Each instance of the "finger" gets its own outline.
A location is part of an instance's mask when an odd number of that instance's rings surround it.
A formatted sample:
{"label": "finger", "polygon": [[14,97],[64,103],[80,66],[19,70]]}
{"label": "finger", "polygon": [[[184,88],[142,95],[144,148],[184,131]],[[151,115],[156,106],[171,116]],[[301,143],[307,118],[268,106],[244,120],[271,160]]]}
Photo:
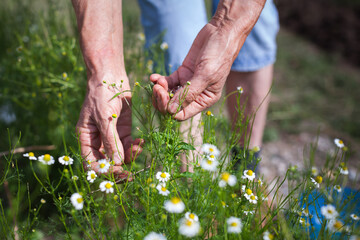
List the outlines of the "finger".
{"label": "finger", "polygon": [[144,143],[144,140],[142,139],[136,139],[126,151],[125,154],[125,163],[129,163],[135,160],[138,155],[141,154],[141,153],[143,149],[142,147]]}
{"label": "finger", "polygon": [[102,120],[98,126],[101,133],[101,139],[105,149],[107,156],[114,161],[116,165],[121,165],[124,161],[124,149],[119,137],[118,132],[116,128],[116,123],[118,119],[119,118],[114,118],[111,116],[107,117],[109,118],[102,119]]}
{"label": "finger", "polygon": [[[189,105],[198,98],[199,95],[206,89],[207,85],[207,83],[201,79],[195,79],[190,82],[190,85],[186,85],[182,87],[176,92],[174,96],[171,100],[168,107],[168,111],[172,114],[173,114],[177,113],[180,109],[180,104],[182,107],[186,107]],[[198,108],[193,108],[196,109]]]}
{"label": "finger", "polygon": [[162,77],[162,75],[155,73],[153,74],[151,74],[150,77],[150,81],[154,83],[158,83],[157,82],[160,77]]}
{"label": "finger", "polygon": [[169,94],[161,85],[157,84],[153,87],[153,91],[155,99],[154,98],[155,103],[153,102],[155,108],[156,108],[161,112],[165,114],[167,111],[167,105],[170,99]]}
{"label": "finger", "polygon": [[81,148],[81,155],[85,161],[91,160],[92,161],[104,158],[104,155],[99,149],[101,145],[100,134],[95,124],[91,124],[83,121],[78,123],[76,127],[77,131],[77,135],[78,135]]}
{"label": "finger", "polygon": [[192,102],[187,106],[175,114],[174,118],[177,120],[182,121],[190,118],[202,111],[213,105],[219,98],[219,96],[218,96],[213,93],[206,90],[204,92],[200,94],[196,100]]}

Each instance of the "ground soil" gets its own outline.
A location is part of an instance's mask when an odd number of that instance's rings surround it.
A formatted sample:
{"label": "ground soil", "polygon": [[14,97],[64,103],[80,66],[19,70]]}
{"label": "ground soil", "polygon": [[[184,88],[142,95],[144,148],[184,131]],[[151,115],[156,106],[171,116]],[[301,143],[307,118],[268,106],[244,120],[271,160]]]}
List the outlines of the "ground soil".
{"label": "ground soil", "polygon": [[360,67],[360,4],[353,4],[353,6],[346,5],[342,5],[338,2],[327,0],[304,0],[300,1],[296,0],[275,0],[275,4],[277,5],[279,12],[281,26],[286,28],[300,35],[305,37],[315,43],[320,47],[326,50],[337,53],[345,58],[349,62]]}

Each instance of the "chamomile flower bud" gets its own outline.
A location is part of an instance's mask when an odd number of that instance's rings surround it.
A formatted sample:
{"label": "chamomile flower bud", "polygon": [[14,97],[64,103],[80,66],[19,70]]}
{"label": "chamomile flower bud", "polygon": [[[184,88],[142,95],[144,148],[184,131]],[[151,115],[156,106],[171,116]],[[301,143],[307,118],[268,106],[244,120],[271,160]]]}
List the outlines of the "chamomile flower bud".
{"label": "chamomile flower bud", "polygon": [[187,85],[191,85],[191,82],[189,81],[186,82]]}
{"label": "chamomile flower bud", "polygon": [[329,204],[329,205],[322,206],[321,209],[321,213],[326,219],[330,220],[334,219],[338,216],[338,212],[337,212],[335,207],[333,205]]}
{"label": "chamomile flower bud", "polygon": [[27,157],[31,160],[37,160],[37,158],[35,156],[33,152],[31,152],[23,154],[24,157]]}
{"label": "chamomile flower bud", "polygon": [[255,173],[251,170],[244,170],[242,178],[245,179],[247,179],[251,181],[255,179]]}
{"label": "chamomile flower bud", "polygon": [[200,223],[197,221],[193,221],[186,218],[181,218],[183,219],[180,219],[179,233],[187,237],[195,237],[200,231]]}
{"label": "chamomile flower bud", "polygon": [[72,204],[75,208],[76,210],[80,210],[82,209],[84,204],[83,198],[79,193],[76,193],[72,194],[72,195],[70,199]]}
{"label": "chamomile flower bud", "polygon": [[47,165],[51,165],[55,163],[55,161],[53,157],[49,154],[44,154],[46,155],[42,155],[38,157],[38,160],[42,163]]}
{"label": "chamomile flower bud", "polygon": [[42,198],[41,201],[40,199],[41,204],[45,204],[46,202],[46,200]]}
{"label": "chamomile flower bud", "polygon": [[109,181],[104,181],[100,183],[99,187],[102,192],[109,193],[113,193],[114,191],[113,187],[114,183]]}
{"label": "chamomile flower bud", "polygon": [[232,175],[227,172],[225,172],[221,174],[221,179],[219,183],[220,188],[221,187],[225,187],[226,185],[233,186],[236,184],[237,180],[236,176]]}
{"label": "chamomile flower bud", "polygon": [[156,177],[160,182],[167,182],[170,178],[170,174],[167,172],[157,172]]}
{"label": "chamomile flower bud", "polygon": [[201,149],[204,154],[209,156],[213,155],[215,157],[219,157],[220,153],[219,149],[214,145],[212,144],[206,143],[202,145]]}
{"label": "chamomile flower bud", "polygon": [[206,114],[208,116],[214,116],[211,111],[207,111]]}
{"label": "chamomile flower bud", "polygon": [[112,118],[115,119],[117,118],[117,114],[112,114]]}
{"label": "chamomile flower bud", "polygon": [[97,175],[95,171],[91,170],[92,171],[88,171],[87,174],[87,180],[91,183],[93,183],[97,177]]}
{"label": "chamomile flower bud", "polygon": [[166,237],[163,235],[158,233],[152,232],[149,233],[149,234],[145,236],[144,240],[166,240]]}
{"label": "chamomile flower bud", "polygon": [[340,174],[344,175],[348,175],[349,173],[347,166],[343,163],[341,165],[340,163],[339,171],[340,169]]}
{"label": "chamomile flower bud", "polygon": [[345,146],[343,141],[341,139],[335,138],[334,141],[335,145],[341,149],[342,148]]}
{"label": "chamomile flower bud", "polygon": [[173,213],[179,213],[183,212],[185,208],[185,204],[181,201],[181,199],[177,197],[174,197],[164,203],[164,207],[168,212]]}
{"label": "chamomile flower bud", "polygon": [[247,217],[249,214],[252,215],[256,212],[253,210],[249,211],[243,211],[243,212]]}
{"label": "chamomile flower bud", "polygon": [[108,171],[110,167],[110,163],[105,159],[102,159],[98,161],[99,173],[104,173],[108,172]]}
{"label": "chamomile flower bud", "polygon": [[241,233],[242,227],[243,225],[240,218],[232,217],[231,217],[227,219],[226,218],[227,226],[228,233]]}
{"label": "chamomile flower bud", "polygon": [[72,180],[76,181],[80,178],[78,176],[74,175],[72,176]]}
{"label": "chamomile flower bud", "polygon": [[252,149],[253,152],[256,153],[260,151],[260,147],[258,146],[254,146]]}
{"label": "chamomile flower bud", "polygon": [[166,184],[165,183],[161,183],[157,185],[156,188],[159,192],[159,194],[160,194],[164,196],[168,196],[170,193],[170,191],[166,188]]}
{"label": "chamomile flower bud", "polygon": [[67,156],[63,156],[58,158],[59,163],[61,163],[63,165],[72,165],[73,163],[73,159],[71,157]]}

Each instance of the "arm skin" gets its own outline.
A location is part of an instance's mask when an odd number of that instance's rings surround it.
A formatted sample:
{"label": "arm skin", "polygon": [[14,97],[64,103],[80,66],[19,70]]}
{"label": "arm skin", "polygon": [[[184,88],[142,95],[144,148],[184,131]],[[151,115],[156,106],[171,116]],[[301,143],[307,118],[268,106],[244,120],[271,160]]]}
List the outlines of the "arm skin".
{"label": "arm skin", "polygon": [[[116,93],[114,89],[103,84],[103,80],[110,84],[113,83],[120,85],[120,81],[123,80],[122,87],[122,91],[130,90],[129,82],[126,73],[124,64],[123,47],[122,4],[121,0],[116,1],[102,0],[72,0],[73,5],[77,18],[78,28],[80,35],[80,43],[84,59],[87,69],[88,82],[87,87],[87,93],[82,107],[77,127],[81,144],[81,148],[82,156],[87,160],[93,160],[100,159],[105,157],[101,150],[104,148],[107,155],[114,160],[115,164],[112,168],[112,172],[119,178],[127,177],[128,173],[124,171],[121,164],[130,162],[134,156],[142,151],[141,145],[143,141],[139,139],[133,140],[131,136],[131,107],[127,102],[131,103],[131,95],[128,91],[112,100],[111,99]],[[98,164],[94,161],[90,167],[97,172],[98,170]],[[118,118],[113,119],[112,114],[117,114]]]}
{"label": "arm skin", "polygon": [[[180,67],[168,77],[157,74],[150,75],[150,80],[155,83],[153,90],[155,107],[164,113],[168,112],[174,114],[174,118],[181,121],[189,118],[204,110],[212,105],[220,99],[223,87],[231,68],[233,62],[237,56],[248,35],[257,21],[264,6],[266,0],[221,0],[215,14],[209,23],[204,26],[195,39],[185,59]],[[187,93],[179,111],[179,99],[183,95],[187,80],[192,84],[187,87]],[[170,101],[168,91],[178,89]]]}

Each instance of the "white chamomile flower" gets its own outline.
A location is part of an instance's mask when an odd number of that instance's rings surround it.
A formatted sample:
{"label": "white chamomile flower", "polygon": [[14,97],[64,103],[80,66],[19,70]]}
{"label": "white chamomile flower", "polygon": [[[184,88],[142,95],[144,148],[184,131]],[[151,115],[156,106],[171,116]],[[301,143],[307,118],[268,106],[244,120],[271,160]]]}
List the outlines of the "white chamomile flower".
{"label": "white chamomile flower", "polygon": [[200,231],[200,224],[198,221],[194,221],[186,218],[181,218],[179,222],[180,224],[179,229],[179,233],[187,237],[195,237]]}
{"label": "white chamomile flower", "polygon": [[263,234],[263,240],[273,240],[274,238],[273,233],[272,235],[269,231],[265,231]]}
{"label": "white chamomile flower", "polygon": [[358,221],[360,218],[359,216],[353,213],[353,214],[350,215],[350,216],[354,221]]}
{"label": "white chamomile flower", "polygon": [[343,148],[345,146],[343,141],[341,139],[335,138],[334,141],[335,145],[340,148]]}
{"label": "white chamomile flower", "polygon": [[342,189],[340,185],[335,185],[334,187],[334,191],[335,189],[338,193],[342,192]]}
{"label": "white chamomile flower", "polygon": [[327,220],[331,220],[336,218],[338,215],[338,213],[336,209],[333,205],[329,204],[328,205],[322,206],[321,209],[321,213]]}
{"label": "white chamomile flower", "polygon": [[227,172],[225,172],[221,174],[221,179],[219,183],[220,188],[221,187],[225,187],[226,185],[233,186],[236,184],[237,180],[236,176],[232,175]]}
{"label": "white chamomile flower", "polygon": [[140,34],[139,32],[137,36],[140,41],[144,41],[145,40],[145,36],[144,33],[141,32]]}
{"label": "white chamomile flower", "polygon": [[303,226],[305,226],[306,222],[306,220],[305,219],[301,217],[299,220],[299,223]]}
{"label": "white chamomile flower", "polygon": [[258,197],[253,194],[252,194],[248,200],[249,202],[253,204],[257,204]]}
{"label": "white chamomile flower", "polygon": [[99,169],[98,172],[100,173],[104,173],[108,172],[108,171],[110,167],[110,163],[105,159],[102,159],[98,161],[98,165]]}
{"label": "white chamomile flower", "polygon": [[114,183],[110,181],[104,181],[100,183],[99,187],[102,192],[108,193],[112,193],[114,192],[113,185]]}
{"label": "white chamomile flower", "polygon": [[219,157],[220,153],[219,149],[214,145],[212,144],[206,143],[202,145],[201,149],[203,153],[207,155],[211,155],[215,156],[216,157],[214,158]]}
{"label": "white chamomile flower", "polygon": [[84,203],[82,195],[79,194],[79,193],[76,193],[72,194],[72,195],[70,199],[72,204],[75,208],[77,210],[81,210],[83,207]]}
{"label": "white chamomile flower", "polygon": [[164,42],[162,42],[160,46],[161,49],[163,50],[167,50],[169,46],[168,47],[168,43]]}
{"label": "white chamomile flower", "polygon": [[72,165],[73,163],[73,159],[71,157],[67,156],[63,156],[58,158],[59,163],[61,163],[63,165]]}
{"label": "white chamomile flower", "polygon": [[251,150],[255,153],[259,152],[261,150],[259,146],[254,146]]}
{"label": "white chamomile flower", "polygon": [[312,176],[316,176],[315,177],[319,174],[318,168],[314,166],[311,168],[311,172]]}
{"label": "white chamomile flower", "polygon": [[76,181],[80,178],[78,176],[74,175],[72,176],[72,180]]}
{"label": "white chamomile flower", "polygon": [[203,160],[202,158],[201,165],[202,169],[213,172],[217,170],[217,167],[219,163],[218,161],[209,159],[210,158],[204,158]]}
{"label": "white chamomile flower", "polygon": [[31,152],[23,154],[24,157],[27,157],[31,160],[37,160],[37,158],[35,156],[33,152]]}
{"label": "white chamomile flower", "polygon": [[49,165],[51,165],[55,163],[55,161],[53,157],[49,154],[44,154],[46,155],[42,155],[38,157],[38,160],[44,164]]}
{"label": "white chamomile flower", "polygon": [[244,192],[246,193],[244,195],[247,200],[249,200],[251,195],[253,195],[253,193],[251,189],[246,189]]}
{"label": "white chamomile flower", "polygon": [[168,212],[173,213],[179,213],[183,212],[185,208],[185,204],[181,201],[181,199],[177,197],[174,197],[164,203],[164,207]]}
{"label": "white chamomile flower", "polygon": [[333,219],[329,221],[327,227],[328,225],[328,229],[332,232],[339,232],[346,229],[343,222],[337,219]]}
{"label": "white chamomile flower", "polygon": [[317,177],[314,178],[316,179],[312,178],[311,179],[312,183],[314,184],[316,188],[319,188],[321,183],[322,183],[322,179],[323,180],[321,176],[317,176]]}
{"label": "white chamomile flower", "polygon": [[167,172],[157,172],[156,177],[160,182],[167,182],[170,178],[170,174]]}
{"label": "white chamomile flower", "polygon": [[191,221],[197,221],[195,222],[199,221],[199,219],[197,215],[193,213],[189,212],[186,212],[185,214],[185,218]]}
{"label": "white chamomile flower", "polygon": [[171,191],[167,190],[166,185],[165,183],[161,183],[157,185],[156,188],[159,192],[159,194],[164,195],[162,196],[166,196],[170,194],[170,192]]}
{"label": "white chamomile flower", "polygon": [[243,211],[243,212],[246,216],[251,215],[252,215],[256,212],[253,210],[249,211]]}
{"label": "white chamomile flower", "polygon": [[93,183],[97,177],[97,175],[95,171],[91,170],[92,171],[88,171],[87,174],[87,180],[91,183]]}
{"label": "white chamomile flower", "polygon": [[339,166],[340,174],[344,175],[348,175],[349,173],[347,166],[346,167],[345,163],[341,162],[343,163],[340,163],[340,168]]}
{"label": "white chamomile flower", "polygon": [[242,229],[243,224],[242,223],[240,218],[232,217],[230,217],[226,219],[227,225],[228,234],[229,233],[240,233]]}
{"label": "white chamomile flower", "polygon": [[242,185],[241,187],[241,191],[244,192],[245,192],[246,188],[246,185]]}
{"label": "white chamomile flower", "polygon": [[299,215],[304,216],[308,217],[309,215],[309,210],[307,208],[303,208],[301,214]]}
{"label": "white chamomile flower", "polygon": [[260,179],[258,179],[257,182],[261,187],[263,184],[262,180]]}
{"label": "white chamomile flower", "polygon": [[243,179],[247,179],[251,181],[255,179],[255,173],[251,170],[244,170],[244,174],[243,172],[244,175],[242,177]]}
{"label": "white chamomile flower", "polygon": [[145,239],[143,240],[166,240],[166,237],[163,235],[158,233],[152,232],[151,232],[143,238]]}
{"label": "white chamomile flower", "polygon": [[238,88],[237,86],[237,90],[241,95],[243,93],[243,89],[240,85]]}

